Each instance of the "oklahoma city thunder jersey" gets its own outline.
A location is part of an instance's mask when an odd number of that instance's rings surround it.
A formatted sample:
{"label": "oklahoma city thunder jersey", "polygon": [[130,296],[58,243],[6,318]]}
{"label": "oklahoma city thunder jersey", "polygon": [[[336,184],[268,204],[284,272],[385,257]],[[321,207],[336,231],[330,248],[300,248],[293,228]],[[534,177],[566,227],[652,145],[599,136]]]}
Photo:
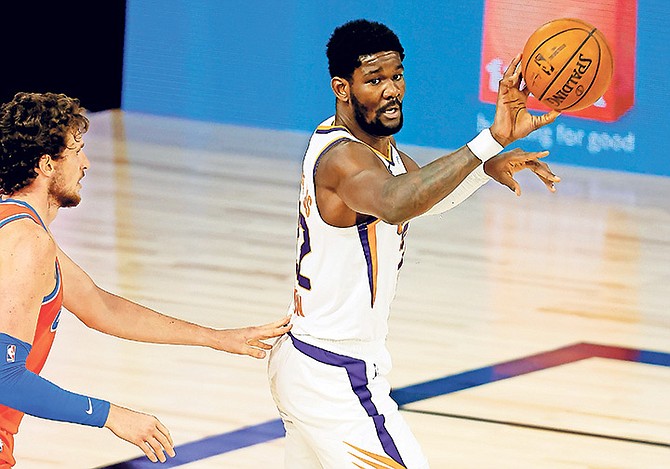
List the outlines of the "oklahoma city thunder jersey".
{"label": "oklahoma city thunder jersey", "polygon": [[[360,142],[345,127],[333,125],[335,117],[331,117],[318,126],[311,138],[304,157],[299,202],[298,227],[298,240],[296,252],[296,277],[292,307],[294,313],[292,334],[329,340],[384,341],[388,331],[387,323],[391,302],[395,294],[398,272],[402,264],[404,249],[404,239],[408,226],[390,225],[372,216],[355,226],[342,228],[330,225],[321,218],[316,197],[315,177],[320,158],[333,146],[345,140]],[[407,172],[396,148],[389,144],[387,155],[370,148],[370,156],[379,158],[393,176]]]}
{"label": "oklahoma city thunder jersey", "polygon": [[[63,294],[59,264],[56,258],[55,269],[55,285],[53,291],[43,298],[35,333],[32,343],[31,349],[26,362],[26,369],[38,374],[42,369],[52,346],[61,311]],[[47,230],[44,224],[35,210],[25,202],[11,199],[0,201],[0,228],[13,221],[21,219],[30,219]],[[10,436],[16,433],[20,422],[24,414],[16,410],[0,405],[0,436],[10,434]]]}

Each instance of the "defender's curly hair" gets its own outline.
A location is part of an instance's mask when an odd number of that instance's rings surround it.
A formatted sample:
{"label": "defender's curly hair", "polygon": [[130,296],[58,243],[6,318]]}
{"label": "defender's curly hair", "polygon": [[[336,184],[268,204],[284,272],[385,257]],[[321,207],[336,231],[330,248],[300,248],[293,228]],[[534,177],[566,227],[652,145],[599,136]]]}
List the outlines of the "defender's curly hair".
{"label": "defender's curly hair", "polygon": [[18,92],[12,100],[0,106],[0,194],[9,195],[29,185],[37,177],[36,169],[42,155],[50,155],[52,159],[58,160],[66,148],[68,135],[74,135],[77,139],[88,130],[89,122],[78,99],[55,93],[34,93]]}
{"label": "defender's curly hair", "polygon": [[361,65],[360,57],[384,51],[395,51],[399,53],[402,61],[405,57],[404,50],[396,34],[383,24],[363,19],[358,19],[346,23],[336,28],[332,34],[327,45],[326,52],[329,64],[329,70],[331,77],[339,77],[350,80],[355,69]]}

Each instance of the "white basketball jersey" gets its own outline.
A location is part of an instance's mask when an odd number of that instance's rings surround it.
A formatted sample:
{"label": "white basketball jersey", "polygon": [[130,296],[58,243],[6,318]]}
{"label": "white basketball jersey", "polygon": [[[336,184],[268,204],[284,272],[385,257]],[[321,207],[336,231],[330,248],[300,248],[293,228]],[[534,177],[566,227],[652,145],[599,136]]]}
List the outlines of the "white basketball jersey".
{"label": "white basketball jersey", "polygon": [[[395,294],[398,272],[402,264],[404,251],[404,239],[408,226],[391,225],[373,217],[356,226],[343,228],[331,226],[321,218],[316,198],[315,176],[320,157],[334,145],[346,140],[361,142],[344,127],[334,125],[334,116],[322,123],[313,133],[304,157],[299,203],[298,236],[296,259],[296,278],[293,305],[293,334],[329,340],[381,341],[385,339],[388,329],[387,324],[391,302]],[[384,155],[369,147],[385,165],[393,176],[407,172],[396,148],[389,144],[388,155]]]}

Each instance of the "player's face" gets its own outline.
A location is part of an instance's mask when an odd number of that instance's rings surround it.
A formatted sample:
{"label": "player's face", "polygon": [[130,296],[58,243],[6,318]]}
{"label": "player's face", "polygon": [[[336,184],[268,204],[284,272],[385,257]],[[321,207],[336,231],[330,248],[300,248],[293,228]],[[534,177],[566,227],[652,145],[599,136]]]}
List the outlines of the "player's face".
{"label": "player's face", "polygon": [[72,207],[76,206],[80,203],[81,199],[79,192],[82,187],[80,181],[84,176],[90,164],[83,150],[84,144],[80,135],[76,139],[74,134],[70,134],[67,141],[67,147],[59,159],[53,161],[56,168],[55,176],[51,181],[49,192],[51,197],[59,207]]}
{"label": "player's face", "polygon": [[404,69],[398,52],[390,51],[385,51],[361,57],[361,66],[355,69],[351,81],[351,101],[355,118],[359,126],[370,135],[379,136],[387,136],[395,134],[401,129],[403,124],[402,103],[405,92]]}

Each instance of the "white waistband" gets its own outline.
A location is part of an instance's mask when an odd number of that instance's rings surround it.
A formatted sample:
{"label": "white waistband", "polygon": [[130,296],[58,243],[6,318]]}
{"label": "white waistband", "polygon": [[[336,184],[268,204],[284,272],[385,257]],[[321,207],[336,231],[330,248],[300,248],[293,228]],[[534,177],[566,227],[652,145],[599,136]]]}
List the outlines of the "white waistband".
{"label": "white waistband", "polygon": [[381,353],[387,354],[385,339],[373,341],[367,341],[351,339],[345,340],[337,340],[318,338],[308,335],[297,334],[291,333],[296,339],[317,347],[336,353],[356,358],[367,359],[371,359],[377,356]]}

